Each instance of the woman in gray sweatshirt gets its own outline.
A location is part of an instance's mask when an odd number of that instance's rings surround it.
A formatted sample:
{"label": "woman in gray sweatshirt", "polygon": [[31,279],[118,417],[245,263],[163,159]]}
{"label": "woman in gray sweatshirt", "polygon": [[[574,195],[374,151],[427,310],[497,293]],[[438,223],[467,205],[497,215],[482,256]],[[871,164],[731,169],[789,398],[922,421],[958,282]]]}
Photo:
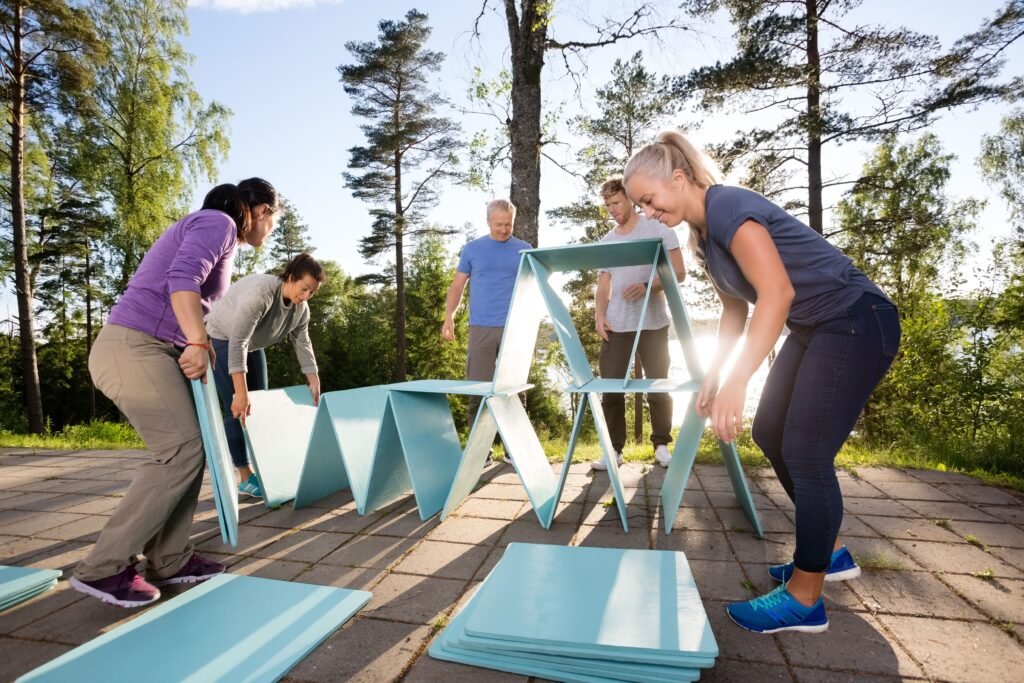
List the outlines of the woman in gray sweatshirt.
{"label": "woman in gray sweatshirt", "polygon": [[214,375],[222,406],[225,432],[233,463],[238,469],[240,479],[239,492],[261,498],[263,493],[248,461],[242,427],[250,413],[249,390],[265,390],[268,386],[266,359],[263,349],[287,338],[291,340],[302,371],[307,377],[314,404],[319,404],[320,384],[316,362],[308,332],[310,314],[307,301],[326,279],[324,269],[311,255],[304,253],[292,258],[280,275],[256,274],[244,277],[232,284],[223,298],[215,303],[205,320],[207,331],[215,350],[218,361],[214,369]]}

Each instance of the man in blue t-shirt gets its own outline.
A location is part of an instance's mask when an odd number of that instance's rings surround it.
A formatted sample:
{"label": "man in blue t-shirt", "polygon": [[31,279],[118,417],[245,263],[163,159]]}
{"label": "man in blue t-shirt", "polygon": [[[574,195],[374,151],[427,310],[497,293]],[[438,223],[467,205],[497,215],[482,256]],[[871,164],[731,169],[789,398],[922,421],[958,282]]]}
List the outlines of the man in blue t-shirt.
{"label": "man in blue t-shirt", "polygon": [[[532,248],[530,244],[512,236],[516,207],[510,202],[501,198],[487,204],[487,222],[490,234],[468,242],[463,248],[455,277],[448,291],[445,316],[441,334],[444,341],[455,341],[453,314],[458,309],[466,283],[471,280],[469,302],[469,333],[466,376],[468,380],[491,381],[493,377],[498,353],[519,267],[521,250]],[[468,425],[472,428],[481,398],[473,395],[469,401],[467,416]]]}

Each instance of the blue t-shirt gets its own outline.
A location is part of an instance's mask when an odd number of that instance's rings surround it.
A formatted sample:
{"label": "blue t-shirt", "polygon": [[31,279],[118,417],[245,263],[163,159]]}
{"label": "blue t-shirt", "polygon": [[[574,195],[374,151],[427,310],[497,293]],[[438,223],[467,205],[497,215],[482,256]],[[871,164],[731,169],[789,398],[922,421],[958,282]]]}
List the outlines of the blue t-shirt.
{"label": "blue t-shirt", "polygon": [[765,227],[775,244],[795,292],[787,322],[807,326],[839,317],[865,293],[872,293],[887,299],[884,293],[837,248],[812,229],[758,193],[739,187],[715,185],[708,189],[705,199],[707,241],[699,246],[704,249],[705,269],[715,285],[725,294],[755,304],[756,292],[744,275],[730,252],[730,245],[739,227],[749,219]]}
{"label": "blue t-shirt", "polygon": [[470,276],[469,321],[470,326],[503,327],[506,320],[520,263],[520,250],[533,248],[529,243],[514,237],[502,242],[492,239],[488,234],[469,242],[463,247],[457,271]]}

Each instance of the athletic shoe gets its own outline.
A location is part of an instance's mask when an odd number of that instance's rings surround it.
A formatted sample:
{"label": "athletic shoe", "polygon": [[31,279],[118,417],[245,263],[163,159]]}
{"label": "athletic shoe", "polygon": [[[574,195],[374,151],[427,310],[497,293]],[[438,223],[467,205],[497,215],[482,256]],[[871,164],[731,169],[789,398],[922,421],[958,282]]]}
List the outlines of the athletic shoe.
{"label": "athletic shoe", "polygon": [[[608,467],[607,463],[603,457],[601,459],[595,460],[590,463],[591,470],[598,471],[606,471]],[[621,452],[617,452],[616,457],[617,465],[622,467],[624,460]]]}
{"label": "athletic shoe", "polygon": [[194,551],[192,556],[186,564],[174,575],[166,579],[151,580],[152,585],[161,586],[175,584],[188,584],[201,582],[223,573],[225,569],[224,565],[204,558]]}
{"label": "athletic shoe", "polygon": [[[855,562],[852,556],[844,545],[832,553],[830,565],[825,576],[825,581],[831,582],[842,581],[859,577],[861,573],[861,569]],[[779,582],[788,582],[793,573],[794,563],[789,563],[770,566],[768,572],[772,578]]]}
{"label": "athletic shoe", "polygon": [[784,583],[768,594],[749,601],[729,605],[727,611],[730,617],[736,624],[749,631],[768,634],[784,631],[794,631],[812,633],[825,632],[828,628],[828,621],[823,601],[821,597],[810,607],[804,605],[789,593]]}
{"label": "athletic shoe", "polygon": [[672,455],[666,445],[658,445],[655,449],[655,458],[659,465],[667,468],[671,461]]}
{"label": "athletic shoe", "polygon": [[159,600],[161,593],[156,587],[146,580],[135,571],[134,565],[130,565],[124,570],[116,575],[93,581],[87,581],[72,577],[69,582],[70,586],[76,590],[99,599],[105,603],[127,608],[140,607]]}
{"label": "athletic shoe", "polygon": [[247,480],[241,483],[238,488],[239,493],[256,498],[262,499],[263,495],[261,487],[255,473],[252,473],[247,479]]}

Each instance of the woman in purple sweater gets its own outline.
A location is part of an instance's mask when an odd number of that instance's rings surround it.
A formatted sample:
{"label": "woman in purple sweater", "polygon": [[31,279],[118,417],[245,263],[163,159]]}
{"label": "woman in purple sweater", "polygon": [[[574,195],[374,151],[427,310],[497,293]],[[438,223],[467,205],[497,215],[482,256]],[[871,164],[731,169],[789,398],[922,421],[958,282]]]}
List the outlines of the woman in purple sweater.
{"label": "woman in purple sweater", "polygon": [[[202,318],[228,288],[236,245],[261,246],[275,226],[279,202],[275,188],[265,180],[252,177],[237,184],[218,185],[206,195],[202,208],[172,225],[146,254],[96,340],[89,358],[90,373],[97,387],[120,409],[144,439],[151,456],[138,468],[125,495],[88,556],[77,565],[70,583],[75,589],[115,605],[132,608],[159,600],[161,585],[201,582],[225,571],[223,565],[201,558],[190,543],[192,519],[202,481],[205,461],[202,440],[188,380],[203,378],[213,355]],[[135,570],[139,554],[146,556],[145,578]]]}

